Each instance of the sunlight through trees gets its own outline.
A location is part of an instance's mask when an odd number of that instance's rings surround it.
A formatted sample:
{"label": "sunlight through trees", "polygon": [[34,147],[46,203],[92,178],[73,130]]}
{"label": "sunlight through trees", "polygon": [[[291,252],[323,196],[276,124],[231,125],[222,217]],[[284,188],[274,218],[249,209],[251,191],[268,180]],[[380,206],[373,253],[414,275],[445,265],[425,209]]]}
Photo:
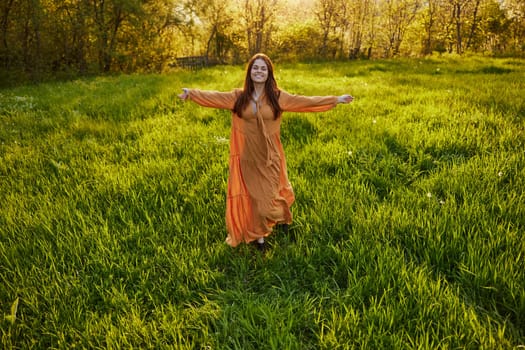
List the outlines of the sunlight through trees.
{"label": "sunlight through trees", "polygon": [[162,71],[181,56],[205,56],[207,62],[228,64],[244,62],[248,56],[259,51],[267,52],[277,59],[288,60],[379,58],[428,55],[435,52],[461,54],[473,52],[494,55],[524,55],[525,48],[525,3],[519,0],[358,0],[349,2],[345,0],[201,0],[4,0],[0,6],[0,67],[2,79],[9,76],[9,72],[21,72],[28,76],[108,72]]}

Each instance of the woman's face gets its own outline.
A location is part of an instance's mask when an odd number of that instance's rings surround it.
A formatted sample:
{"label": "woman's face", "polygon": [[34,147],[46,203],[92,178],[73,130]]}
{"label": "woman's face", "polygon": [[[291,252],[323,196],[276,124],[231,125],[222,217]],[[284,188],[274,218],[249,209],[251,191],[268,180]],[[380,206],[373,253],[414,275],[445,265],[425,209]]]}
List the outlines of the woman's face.
{"label": "woman's face", "polygon": [[268,68],[266,63],[263,59],[259,58],[254,61],[254,62],[252,66],[250,74],[251,78],[254,83],[265,83],[268,78]]}

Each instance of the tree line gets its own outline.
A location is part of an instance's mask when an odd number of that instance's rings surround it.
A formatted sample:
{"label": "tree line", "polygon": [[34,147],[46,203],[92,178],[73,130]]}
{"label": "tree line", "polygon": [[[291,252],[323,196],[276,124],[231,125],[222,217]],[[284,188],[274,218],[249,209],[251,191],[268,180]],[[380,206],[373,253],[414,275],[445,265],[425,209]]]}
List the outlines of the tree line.
{"label": "tree line", "polygon": [[241,0],[2,0],[0,7],[0,71],[15,72],[35,76],[65,72],[75,74],[110,72],[162,71],[180,56],[205,56],[209,62],[224,63],[240,63],[255,52],[265,52],[281,60],[348,59],[427,55],[446,52],[460,54],[472,52],[496,55],[523,55],[525,51],[525,2],[520,0]]}

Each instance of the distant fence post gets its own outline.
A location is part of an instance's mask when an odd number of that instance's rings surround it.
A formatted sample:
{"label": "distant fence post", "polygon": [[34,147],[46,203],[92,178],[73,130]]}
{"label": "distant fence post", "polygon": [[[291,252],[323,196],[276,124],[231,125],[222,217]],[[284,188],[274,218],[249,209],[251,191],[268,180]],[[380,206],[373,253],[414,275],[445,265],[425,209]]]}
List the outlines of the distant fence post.
{"label": "distant fence post", "polygon": [[208,60],[207,56],[187,56],[185,57],[175,57],[175,62],[169,64],[170,67],[177,67],[188,68],[192,70],[205,67],[206,66],[208,66]]}

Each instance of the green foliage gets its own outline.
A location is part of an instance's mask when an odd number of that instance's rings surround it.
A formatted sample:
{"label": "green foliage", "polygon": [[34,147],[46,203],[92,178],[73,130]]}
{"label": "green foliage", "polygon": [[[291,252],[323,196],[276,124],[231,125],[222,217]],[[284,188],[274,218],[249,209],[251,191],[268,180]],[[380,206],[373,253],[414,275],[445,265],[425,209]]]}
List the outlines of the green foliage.
{"label": "green foliage", "polygon": [[319,349],[449,349],[511,349],[525,345],[525,246],[522,234],[525,228],[524,84],[525,62],[521,60],[471,59],[388,60],[329,64],[278,64],[276,72],[280,86],[290,92],[313,95],[351,93],[357,100],[322,114],[286,113],[282,129],[290,179],[295,189],[294,220],[288,237],[278,230],[268,239],[270,250],[264,255],[244,244],[234,249],[226,245],[224,219],[230,113],[181,102],[176,96],[184,86],[226,90],[242,85],[243,67],[218,67],[191,73],[103,77],[20,87],[0,90],[0,334],[2,348]]}
{"label": "green foliage", "polygon": [[298,23],[287,26],[280,31],[276,39],[275,38],[276,44],[275,55],[272,56],[284,60],[288,60],[293,61],[299,59],[312,59],[318,57],[318,48],[320,47],[322,40],[322,36],[317,25],[312,21],[304,23]]}
{"label": "green foliage", "polygon": [[236,0],[21,0],[4,0],[0,6],[0,87],[12,86],[17,83],[36,82],[113,72],[126,73],[163,72],[170,69],[177,62],[176,58],[187,56],[205,56],[209,64],[238,64],[246,61],[255,52],[264,52],[275,58],[306,61],[316,60],[430,56],[433,52],[462,54],[469,53],[522,57],[525,51],[525,9],[522,0],[431,1],[411,0],[382,1],[360,0],[271,0],[244,1]]}

